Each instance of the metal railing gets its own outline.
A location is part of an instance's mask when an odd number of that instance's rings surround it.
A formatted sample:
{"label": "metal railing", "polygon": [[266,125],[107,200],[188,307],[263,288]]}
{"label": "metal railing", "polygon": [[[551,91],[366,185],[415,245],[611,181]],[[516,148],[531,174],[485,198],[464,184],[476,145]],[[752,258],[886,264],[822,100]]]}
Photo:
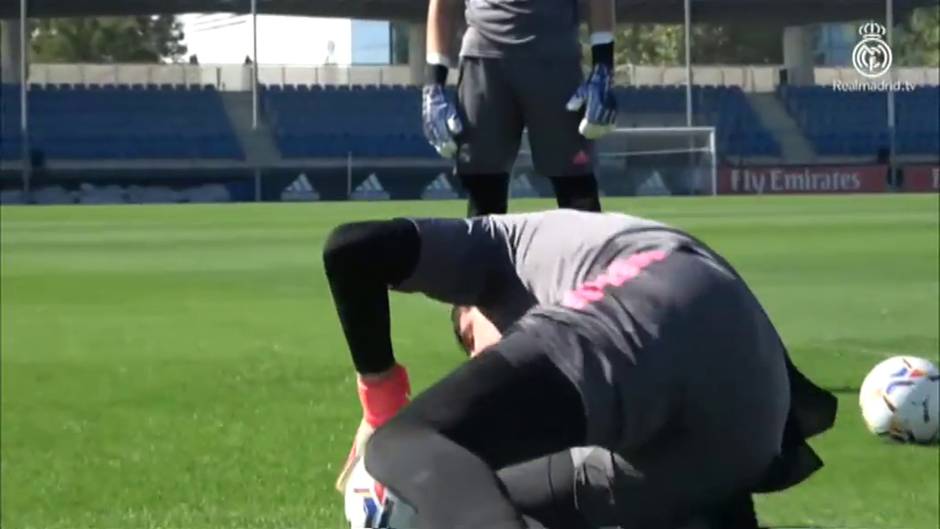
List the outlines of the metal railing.
{"label": "metal railing", "polygon": [[[129,85],[138,84],[210,85],[225,91],[247,91],[251,89],[252,70],[251,65],[134,64],[34,64],[30,66],[29,81],[38,84],[76,84],[80,85],[99,84]],[[258,80],[263,85],[285,85],[294,84],[317,85],[385,85],[406,84],[410,82],[410,70],[408,66],[325,66],[313,67],[284,65],[280,66],[263,65],[258,67]]]}
{"label": "metal railing", "polygon": [[[29,82],[39,84],[107,84],[124,85],[143,84],[212,85],[220,91],[251,91],[251,65],[131,64],[32,64],[29,69]],[[383,66],[324,66],[258,65],[258,80],[261,85],[401,85],[412,83],[410,66],[405,65]],[[781,65],[702,65],[692,67],[694,85],[737,86],[748,92],[769,92],[775,90],[780,80]],[[623,65],[617,68],[616,84],[640,86],[685,85],[686,69],[682,66],[653,66]],[[940,85],[940,73],[936,68],[922,67],[900,67],[895,69],[894,80],[919,85]],[[816,67],[815,72],[815,84],[829,86],[835,81],[850,82],[864,79],[852,68]]]}

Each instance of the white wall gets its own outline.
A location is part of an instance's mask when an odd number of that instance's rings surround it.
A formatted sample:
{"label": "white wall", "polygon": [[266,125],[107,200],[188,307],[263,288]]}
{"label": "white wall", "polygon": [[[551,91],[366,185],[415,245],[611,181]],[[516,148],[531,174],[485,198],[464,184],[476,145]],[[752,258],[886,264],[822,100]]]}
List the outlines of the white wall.
{"label": "white wall", "polygon": [[[329,41],[334,43],[332,62],[338,65],[348,65],[351,61],[351,21],[347,19],[333,19],[291,16],[258,15],[258,64],[321,65],[327,61]],[[191,14],[182,16],[188,53],[197,55],[201,64],[242,64],[246,56],[252,56],[252,21],[250,15],[210,14]]]}

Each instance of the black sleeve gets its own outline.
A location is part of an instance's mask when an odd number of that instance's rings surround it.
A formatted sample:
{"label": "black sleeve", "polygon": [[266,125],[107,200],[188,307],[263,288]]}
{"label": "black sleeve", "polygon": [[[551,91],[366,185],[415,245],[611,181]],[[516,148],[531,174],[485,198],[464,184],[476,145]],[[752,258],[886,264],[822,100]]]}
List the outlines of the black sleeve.
{"label": "black sleeve", "polygon": [[344,224],[333,230],[324,246],[323,257],[326,275],[338,314],[357,372],[366,374],[382,372],[392,367],[395,361],[391,344],[388,289],[402,282],[412,274],[417,265],[421,248],[421,241],[416,226],[409,220],[396,219],[388,221],[375,221]]}

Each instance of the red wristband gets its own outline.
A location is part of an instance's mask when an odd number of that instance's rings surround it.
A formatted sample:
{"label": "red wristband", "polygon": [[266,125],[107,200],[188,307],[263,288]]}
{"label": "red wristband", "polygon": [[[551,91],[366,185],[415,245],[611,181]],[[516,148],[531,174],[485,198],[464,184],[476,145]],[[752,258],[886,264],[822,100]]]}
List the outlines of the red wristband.
{"label": "red wristband", "polygon": [[403,366],[396,364],[388,376],[378,381],[364,381],[362,376],[358,376],[358,393],[366,422],[376,428],[388,421],[402,408],[408,403],[411,390],[407,371]]}

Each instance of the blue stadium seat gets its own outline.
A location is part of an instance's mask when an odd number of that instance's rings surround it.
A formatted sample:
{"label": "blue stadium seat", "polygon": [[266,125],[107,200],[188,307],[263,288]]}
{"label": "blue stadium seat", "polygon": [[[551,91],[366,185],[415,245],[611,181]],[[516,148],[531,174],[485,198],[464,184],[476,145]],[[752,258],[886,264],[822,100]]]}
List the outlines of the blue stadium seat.
{"label": "blue stadium seat", "polygon": [[[281,93],[275,90],[265,91],[263,104],[275,126],[275,138],[283,155],[289,157],[345,156],[348,151],[366,157],[435,157],[434,153],[421,134],[419,88],[401,85],[389,86],[361,85],[348,86],[314,85],[309,92],[286,88]],[[702,111],[719,130],[719,136],[726,137],[731,133],[739,133],[737,140],[721,142],[731,153],[743,155],[779,155],[779,146],[769,132],[765,130],[740,89],[711,86],[696,88],[695,96]],[[680,113],[684,111],[685,95],[683,87],[617,87],[616,92],[624,115],[635,113]]]}
{"label": "blue stadium seat", "polygon": [[[51,85],[31,91],[29,107],[33,144],[52,159],[95,159],[186,158],[199,155],[199,138],[211,137],[210,146],[205,153],[212,158],[243,159],[244,155],[218,93],[198,86],[193,90],[162,89],[155,85],[87,86]],[[0,103],[3,121],[0,136],[4,145],[0,153],[5,159],[20,157],[13,151],[19,149],[18,129],[19,117],[19,86],[4,85]]]}
{"label": "blue stadium seat", "polygon": [[[800,87],[786,86],[778,88],[777,94],[787,110],[796,120],[818,153],[822,155],[849,155],[874,156],[878,150],[887,146],[889,141],[886,123],[887,99],[884,93],[862,92],[837,92],[831,88],[823,86]],[[910,92],[897,92],[896,97],[896,135],[898,151],[903,154],[939,154],[937,147],[940,142],[940,128],[937,117],[940,113],[940,86],[922,86]]]}
{"label": "blue stadium seat", "polygon": [[369,89],[313,85],[312,90],[280,93],[270,92],[265,95],[265,104],[275,125],[275,138],[284,157],[344,157],[350,152],[357,156],[373,158],[408,156],[408,152],[397,139],[398,135],[406,133],[420,133],[420,101],[404,91],[390,88],[376,87]]}

